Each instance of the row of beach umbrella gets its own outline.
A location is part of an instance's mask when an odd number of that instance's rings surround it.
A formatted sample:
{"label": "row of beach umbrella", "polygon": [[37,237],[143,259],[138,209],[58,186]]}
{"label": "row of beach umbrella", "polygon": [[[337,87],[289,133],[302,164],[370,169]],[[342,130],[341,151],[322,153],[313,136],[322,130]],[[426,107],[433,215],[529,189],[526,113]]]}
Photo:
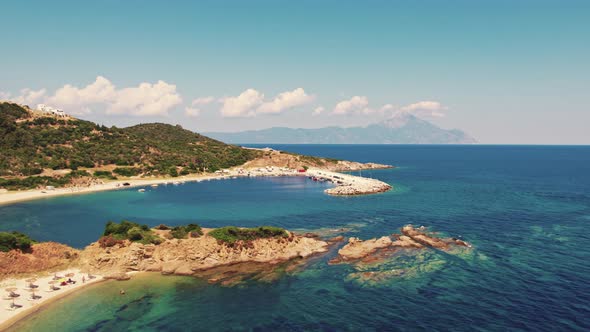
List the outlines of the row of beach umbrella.
{"label": "row of beach umbrella", "polygon": [[[7,300],[13,300],[9,308],[10,310],[17,309],[22,307],[22,305],[16,304],[15,299],[21,296],[15,292],[19,289],[16,287],[8,287],[4,289],[8,293]],[[41,296],[36,294],[36,292],[40,285],[33,284],[39,279],[35,278],[30,278],[25,280],[28,284],[28,288],[25,288],[25,290],[31,293],[30,300],[37,300],[41,298]],[[72,273],[68,273],[64,277],[60,277],[55,275],[53,279],[48,282],[50,286],[50,291],[55,291],[61,289],[55,285],[60,284],[64,282],[68,282],[68,278],[72,277],[76,274]]]}

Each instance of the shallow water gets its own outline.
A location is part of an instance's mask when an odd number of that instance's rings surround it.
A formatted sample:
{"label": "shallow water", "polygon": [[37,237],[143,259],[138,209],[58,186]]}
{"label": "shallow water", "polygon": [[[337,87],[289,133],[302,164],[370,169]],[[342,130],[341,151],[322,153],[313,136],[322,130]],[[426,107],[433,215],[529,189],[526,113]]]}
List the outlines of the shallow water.
{"label": "shallow water", "polygon": [[[152,225],[197,222],[207,227],[273,225],[294,229],[332,231],[343,229],[344,235],[366,238],[391,234],[405,224],[426,225],[449,236],[461,236],[475,246],[472,251],[456,254],[435,251],[401,254],[381,264],[356,269],[348,265],[328,265],[327,261],[335,256],[335,251],[313,260],[303,271],[282,273],[278,278],[248,280],[234,287],[211,285],[199,278],[161,276],[152,273],[127,282],[110,282],[94,286],[58,302],[14,328],[22,331],[205,330],[430,330],[512,330],[545,331],[590,329],[590,269],[587,262],[590,258],[590,147],[490,146],[312,146],[276,146],[285,150],[337,158],[395,164],[397,169],[362,172],[364,176],[371,176],[392,184],[395,189],[383,194],[359,197],[331,197],[322,193],[328,186],[300,178],[235,179],[161,187],[140,194],[134,189],[58,198],[0,207],[0,230],[21,230],[40,240],[53,240],[81,247],[95,240],[102,231],[105,221],[128,219]],[[383,277],[369,282],[355,277],[362,271],[372,271]],[[119,288],[126,288],[127,295],[119,296]]]}

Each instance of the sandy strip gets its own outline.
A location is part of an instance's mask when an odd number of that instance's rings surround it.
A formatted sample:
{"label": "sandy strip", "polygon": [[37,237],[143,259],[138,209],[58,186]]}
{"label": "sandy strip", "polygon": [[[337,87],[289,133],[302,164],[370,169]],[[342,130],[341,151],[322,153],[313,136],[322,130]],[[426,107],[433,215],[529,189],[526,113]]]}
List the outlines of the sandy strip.
{"label": "sandy strip", "polygon": [[[194,182],[225,179],[238,177],[301,176],[316,176],[329,179],[342,181],[342,187],[347,187],[357,189],[357,194],[378,192],[371,189],[376,187],[390,186],[385,183],[374,179],[318,169],[310,169],[305,173],[300,173],[295,170],[291,169],[275,167],[262,167],[260,168],[236,168],[228,170],[226,173],[216,174],[183,176],[174,178],[133,178],[122,180],[118,180],[101,184],[94,185],[87,187],[65,188],[57,188],[53,190],[46,190],[40,189],[24,191],[9,191],[4,193],[0,193],[0,205],[9,204],[24,201],[68,195],[83,194],[102,191],[122,189],[133,187],[167,184],[177,184],[187,182]],[[129,183],[129,186],[123,186],[123,183]],[[333,194],[327,190],[326,193]]]}
{"label": "sandy strip", "polygon": [[[35,189],[23,191],[11,191],[0,193],[0,205],[8,204],[25,201],[69,195],[84,194],[102,191],[124,189],[132,187],[139,187],[153,185],[170,184],[188,182],[194,182],[225,179],[234,177],[257,176],[288,176],[299,175],[295,170],[291,170],[276,168],[269,169],[263,168],[256,168],[248,169],[237,168],[228,170],[228,173],[195,175],[172,178],[132,178],[113,181],[102,184],[93,185],[88,187],[62,188],[57,188],[53,190],[39,189]],[[129,183],[129,186],[123,186],[123,183]]]}
{"label": "sandy strip", "polygon": [[[11,191],[0,193],[0,205],[45,198],[68,195],[83,194],[102,191],[122,189],[133,187],[144,186],[155,184],[160,184],[177,182],[202,181],[227,177],[227,175],[201,175],[199,176],[191,176],[172,178],[159,178],[118,180],[101,184],[94,185],[87,187],[63,188],[57,188],[53,190],[40,189],[36,189],[24,191]],[[129,183],[129,186],[123,186],[123,183]]]}
{"label": "sandy strip", "polygon": [[[50,291],[49,281],[53,280],[54,275],[40,277],[33,283],[39,286],[34,293],[42,298],[34,300],[30,299],[33,293],[27,290],[29,283],[24,280],[29,278],[15,279],[7,279],[0,282],[0,292],[3,296],[0,300],[0,331],[7,329],[18,321],[44,308],[51,303],[72,293],[90,285],[106,280],[97,274],[94,279],[88,279],[88,274],[81,274],[79,270],[75,269],[70,269],[55,273],[59,276],[64,276],[69,273],[75,274],[71,279],[77,283],[64,286],[55,285],[61,290]],[[4,290],[10,287],[16,287],[15,293],[21,295],[15,299],[14,303],[18,305],[22,305],[22,307],[15,309],[10,308],[12,300],[8,298],[8,292]],[[86,278],[85,282],[81,281],[83,276]]]}

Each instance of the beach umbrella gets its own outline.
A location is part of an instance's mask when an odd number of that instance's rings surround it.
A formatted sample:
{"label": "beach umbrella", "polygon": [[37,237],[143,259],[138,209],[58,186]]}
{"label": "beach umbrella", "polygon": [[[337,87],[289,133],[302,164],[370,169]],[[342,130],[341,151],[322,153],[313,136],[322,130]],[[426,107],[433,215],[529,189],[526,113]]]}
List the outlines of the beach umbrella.
{"label": "beach umbrella", "polygon": [[74,273],[68,273],[64,276],[68,277],[72,277],[76,274]]}
{"label": "beach umbrella", "polygon": [[32,294],[31,298],[33,299],[37,299],[37,297],[35,293],[37,291],[34,289],[28,289],[28,291],[30,291],[32,293],[31,296]]}
{"label": "beach umbrella", "polygon": [[33,277],[33,278],[26,279],[25,281],[31,283],[37,281],[38,279]]}
{"label": "beach umbrella", "polygon": [[54,290],[58,290],[53,288],[57,286],[54,285],[59,282],[56,280],[52,280],[47,283],[51,285],[51,289]]}
{"label": "beach umbrella", "polygon": [[8,287],[10,288],[6,288],[5,291],[9,292],[13,292],[17,290],[19,288],[15,287]]}

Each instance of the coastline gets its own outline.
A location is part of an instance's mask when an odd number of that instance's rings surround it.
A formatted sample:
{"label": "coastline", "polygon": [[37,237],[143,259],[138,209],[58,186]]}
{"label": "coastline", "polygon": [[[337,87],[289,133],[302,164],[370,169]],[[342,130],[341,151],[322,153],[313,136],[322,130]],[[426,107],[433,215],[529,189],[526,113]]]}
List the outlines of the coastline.
{"label": "coastline", "polygon": [[[53,190],[39,189],[35,189],[24,191],[9,191],[4,193],[0,193],[0,206],[7,205],[19,202],[70,195],[86,194],[103,191],[122,189],[152,185],[171,184],[175,182],[196,182],[214,180],[229,179],[239,177],[249,177],[298,176],[307,176],[329,178],[343,182],[342,184],[325,191],[328,195],[357,195],[377,193],[389,190],[391,186],[378,180],[321,169],[310,168],[306,173],[300,173],[295,170],[276,167],[269,168],[235,168],[228,170],[228,173],[216,174],[204,174],[193,176],[189,176],[153,178],[133,178],[122,180],[117,180],[85,187],[57,188]],[[332,190],[338,188],[353,188],[351,190]],[[123,187],[123,183],[128,183],[129,185]]]}
{"label": "coastline", "polygon": [[[95,279],[87,280],[84,284],[78,275],[82,275],[78,269],[70,269],[57,272],[57,274],[62,275],[72,272],[76,273],[76,277],[73,277],[77,284],[66,286],[70,289],[50,292],[44,291],[47,287],[47,281],[53,278],[50,276],[46,276],[38,279],[39,288],[38,292],[43,298],[34,301],[23,300],[25,296],[29,292],[23,291],[25,287],[21,287],[16,291],[21,293],[21,297],[18,297],[17,303],[24,306],[20,309],[13,311],[6,308],[5,304],[8,304],[7,300],[2,300],[3,307],[0,312],[0,331],[3,331],[11,327],[18,322],[44,309],[49,305],[74,293],[82,289],[86,289],[90,286],[102,283],[109,280],[97,275]],[[18,279],[7,279],[0,282],[3,288],[10,284],[21,285],[27,284],[24,278]]]}
{"label": "coastline", "polygon": [[[240,177],[264,177],[297,176],[309,177],[315,181],[320,181],[328,180],[334,182],[335,186],[324,191],[327,195],[355,195],[370,194],[390,190],[391,186],[381,181],[328,170],[311,168],[304,172],[299,172],[294,169],[270,166],[267,167],[247,168],[233,168],[218,174],[205,174],[172,178],[153,178],[143,179],[139,178],[113,181],[80,188],[60,188],[53,190],[45,190],[41,189],[15,192],[0,193],[0,206],[25,201],[69,195],[86,194],[95,192],[153,185],[169,184],[173,185],[188,182],[195,182],[226,179],[234,179]],[[16,292],[22,294],[17,299],[16,303],[24,306],[13,311],[6,308],[10,305],[10,300],[2,300],[5,307],[0,310],[0,331],[6,330],[18,322],[42,310],[52,303],[66,297],[83,288],[108,280],[99,276],[95,279],[82,283],[80,270],[69,269],[57,273],[63,275],[69,272],[75,272],[77,283],[59,291],[51,292],[44,291],[43,287],[48,288],[48,282],[54,276],[44,276],[36,282],[40,286],[39,293],[43,296],[40,300],[31,301],[25,300],[29,293],[26,288],[25,278],[0,280],[0,286],[4,288],[12,286],[19,286]],[[332,192],[335,190],[345,190],[341,192]],[[129,186],[122,186],[127,182]]]}
{"label": "coastline", "polygon": [[[201,175],[197,176],[191,176],[172,178],[151,178],[147,179],[143,178],[119,180],[112,181],[85,187],[57,188],[53,190],[39,189],[34,189],[23,191],[9,191],[4,193],[0,193],[0,206],[19,202],[70,195],[86,194],[96,192],[122,189],[158,184],[171,183],[175,181],[195,182],[225,178],[228,176],[212,175]],[[129,183],[129,186],[123,186],[123,183]]]}

